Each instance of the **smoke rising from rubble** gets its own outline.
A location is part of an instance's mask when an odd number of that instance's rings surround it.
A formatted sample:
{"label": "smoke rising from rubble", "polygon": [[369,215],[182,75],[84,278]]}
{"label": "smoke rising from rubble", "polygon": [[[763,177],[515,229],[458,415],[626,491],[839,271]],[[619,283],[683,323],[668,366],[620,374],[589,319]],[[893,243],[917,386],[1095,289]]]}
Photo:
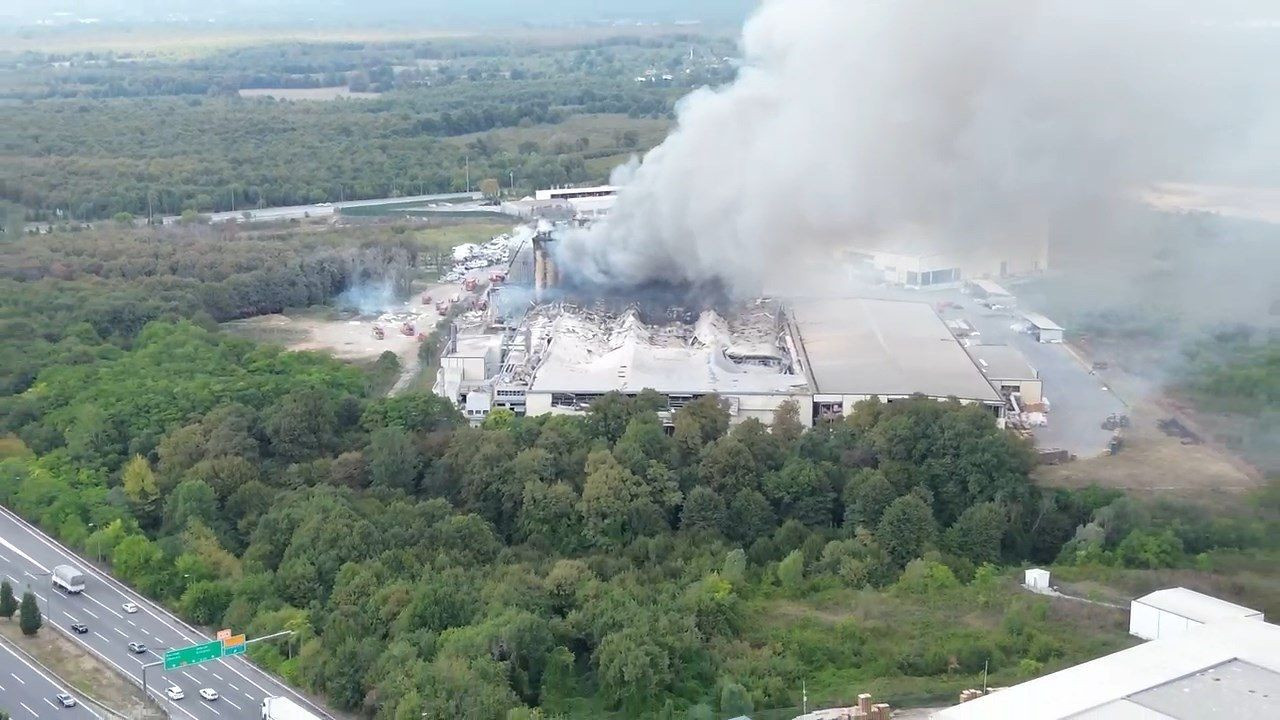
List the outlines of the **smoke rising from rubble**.
{"label": "smoke rising from rubble", "polygon": [[565,234],[558,253],[563,271],[586,282],[629,287],[652,281],[682,282],[723,281],[743,296],[790,275],[797,290],[812,289],[812,275],[786,272],[800,262],[829,262],[834,247],[862,242],[893,250],[889,237],[928,238],[933,252],[967,253],[991,239],[1050,234],[1054,256],[1068,249],[1103,252],[1114,239],[1105,218],[1150,183],[1165,180],[1240,182],[1275,162],[1280,146],[1276,138],[1277,12],[1265,2],[1208,3],[1095,0],[997,0],[951,3],[922,0],[871,2],[844,0],[768,0],[746,24],[742,38],[743,68],[732,85],[696,91],[678,103],[676,126],[664,143],[614,174],[625,186],[607,222]]}

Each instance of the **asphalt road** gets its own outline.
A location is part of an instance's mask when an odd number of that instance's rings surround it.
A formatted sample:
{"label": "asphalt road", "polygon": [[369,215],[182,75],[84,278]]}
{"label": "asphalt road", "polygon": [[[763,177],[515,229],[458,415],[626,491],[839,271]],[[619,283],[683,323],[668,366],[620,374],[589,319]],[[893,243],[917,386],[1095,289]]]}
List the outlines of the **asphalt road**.
{"label": "asphalt road", "polygon": [[0,645],[0,709],[7,711],[14,720],[28,720],[32,718],[57,718],[61,720],[86,720],[93,717],[102,720],[101,716],[81,704],[73,708],[64,708],[54,699],[57,694],[69,691],[55,679],[27,660],[4,643]]}
{"label": "asphalt road", "polygon": [[[36,594],[45,613],[45,632],[56,628],[87,648],[101,660],[142,684],[143,664],[161,661],[167,649],[184,647],[212,640],[78,557],[5,508],[0,508],[0,574],[10,579],[18,595],[29,586]],[[288,696],[323,718],[328,715],[241,657],[217,660],[168,671],[160,665],[146,669],[148,690],[174,718],[189,720],[236,720],[260,717],[262,699],[269,696]],[[72,564],[86,573],[86,590],[73,596],[53,589],[47,572],[59,564]],[[178,685],[187,696],[178,702],[164,696],[164,687]],[[216,690],[221,697],[213,702],[202,700],[196,691],[207,687]],[[142,642],[148,647],[145,653],[130,652],[128,642]],[[89,626],[88,634],[74,634],[69,627],[78,622]],[[130,615],[121,608],[126,601],[138,605],[138,611]],[[38,701],[43,691],[52,699],[48,686],[30,696]],[[32,680],[24,672],[15,684]],[[5,684],[5,670],[0,670],[0,684]],[[0,668],[10,665],[0,656]],[[40,701],[45,710],[52,712],[53,708]],[[40,709],[25,700],[37,713]]]}

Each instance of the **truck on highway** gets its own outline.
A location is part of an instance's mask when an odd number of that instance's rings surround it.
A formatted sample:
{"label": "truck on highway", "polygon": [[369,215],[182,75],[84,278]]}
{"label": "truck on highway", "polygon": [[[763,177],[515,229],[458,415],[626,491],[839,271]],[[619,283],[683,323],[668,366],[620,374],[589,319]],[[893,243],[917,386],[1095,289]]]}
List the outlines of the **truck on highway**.
{"label": "truck on highway", "polygon": [[261,711],[263,720],[320,720],[320,718],[286,697],[268,697],[263,700]]}
{"label": "truck on highway", "polygon": [[67,593],[81,593],[85,588],[85,576],[81,570],[73,566],[67,565],[59,565],[53,568],[51,575],[53,585]]}

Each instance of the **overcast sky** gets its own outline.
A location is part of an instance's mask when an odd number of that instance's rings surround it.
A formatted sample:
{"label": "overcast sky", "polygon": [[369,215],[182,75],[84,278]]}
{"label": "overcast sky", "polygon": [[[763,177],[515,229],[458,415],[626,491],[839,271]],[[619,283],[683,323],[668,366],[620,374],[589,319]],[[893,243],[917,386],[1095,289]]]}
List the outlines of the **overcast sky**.
{"label": "overcast sky", "polygon": [[246,25],[291,22],[382,24],[510,27],[514,25],[628,20],[666,22],[694,20],[718,24],[739,24],[756,4],[755,0],[319,0],[223,0],[211,3],[206,0],[0,0],[0,16],[22,25],[59,18],[94,18],[104,22],[184,19]]}

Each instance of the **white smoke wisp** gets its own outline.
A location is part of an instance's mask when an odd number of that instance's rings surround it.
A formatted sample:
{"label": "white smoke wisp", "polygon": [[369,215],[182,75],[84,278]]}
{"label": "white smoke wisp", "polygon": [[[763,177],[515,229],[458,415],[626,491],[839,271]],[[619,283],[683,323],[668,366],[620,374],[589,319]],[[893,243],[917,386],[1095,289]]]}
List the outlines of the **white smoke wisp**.
{"label": "white smoke wisp", "polygon": [[[767,0],[743,28],[741,74],[725,88],[697,90],[678,103],[676,128],[641,163],[617,173],[626,183],[607,222],[566,234],[558,252],[562,269],[588,281],[619,285],[720,280],[745,293],[784,272],[790,261],[830,259],[832,247],[890,242],[901,235],[926,238],[932,252],[965,253],[996,237],[1070,237],[1073,218],[1089,217],[1095,233],[1099,217],[1149,183],[1264,164],[1250,152],[1278,149],[1273,135],[1257,132],[1276,118],[1276,29],[1249,26],[1256,13],[1278,15],[1264,2],[1207,3],[1098,0],[975,0],[970,2],[835,0]],[[1256,45],[1267,45],[1271,62],[1260,62]]]}

